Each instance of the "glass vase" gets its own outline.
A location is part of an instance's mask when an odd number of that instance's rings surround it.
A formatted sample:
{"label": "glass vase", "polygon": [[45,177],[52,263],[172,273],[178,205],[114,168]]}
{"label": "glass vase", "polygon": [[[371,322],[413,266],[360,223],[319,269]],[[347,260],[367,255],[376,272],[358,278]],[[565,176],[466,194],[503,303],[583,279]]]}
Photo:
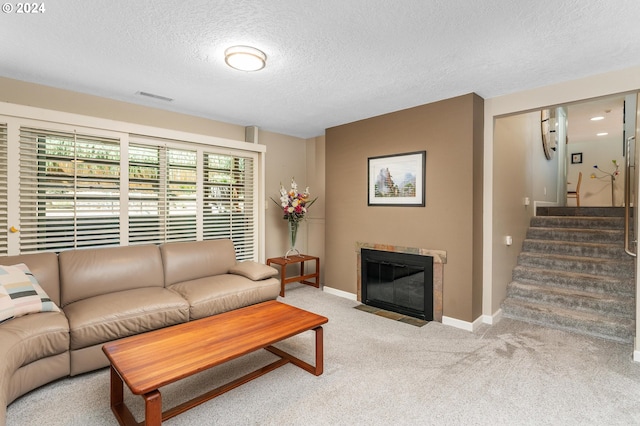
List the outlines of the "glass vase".
{"label": "glass vase", "polygon": [[288,221],[288,228],[290,248],[286,253],[284,257],[288,259],[291,254],[291,256],[295,255],[300,256],[300,251],[295,248],[299,223],[298,221]]}

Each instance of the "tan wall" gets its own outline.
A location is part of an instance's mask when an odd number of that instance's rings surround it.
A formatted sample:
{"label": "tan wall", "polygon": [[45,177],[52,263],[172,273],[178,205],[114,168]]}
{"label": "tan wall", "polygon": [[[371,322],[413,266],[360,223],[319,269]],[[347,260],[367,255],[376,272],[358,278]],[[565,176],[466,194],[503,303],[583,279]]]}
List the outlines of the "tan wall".
{"label": "tan wall", "polygon": [[[500,118],[495,121],[493,146],[495,154],[493,168],[494,180],[500,183],[500,190],[493,193],[493,227],[494,231],[493,246],[494,261],[493,266],[494,275],[493,279],[494,295],[499,303],[505,298],[507,286],[511,282],[512,271],[516,264],[534,209],[532,194],[533,165],[532,153],[538,153],[540,158],[544,158],[540,141],[540,112],[523,114]],[[508,247],[504,240],[505,236],[511,236],[514,243]],[[523,200],[526,196],[531,198],[530,206],[525,206]]]}
{"label": "tan wall", "polygon": [[[328,129],[326,133],[326,230],[325,234],[326,286],[356,294],[357,288],[355,242],[382,243],[447,251],[447,263],[444,269],[443,315],[465,321],[473,321],[481,313],[482,273],[482,148],[483,102],[477,95],[471,94]],[[367,157],[426,150],[426,207],[367,207]]]}
{"label": "tan wall", "polygon": [[119,101],[41,85],[0,77],[0,101],[77,114],[151,126],[176,130],[235,140],[244,141],[244,127],[212,120]]}
{"label": "tan wall", "polygon": [[[279,202],[279,191],[281,183],[286,189],[290,188],[291,178],[295,179],[301,189],[309,185],[313,196],[317,195],[313,187],[308,183],[306,162],[307,152],[307,146],[304,139],[267,132],[259,131],[259,143],[267,145],[266,166],[266,178],[265,182],[267,195],[265,224],[266,224],[266,258],[283,256],[288,249],[288,229],[287,221],[283,219],[280,208],[271,199]],[[307,252],[307,223],[303,222],[299,230],[296,247],[302,252]]]}
{"label": "tan wall", "polygon": [[326,189],[325,174],[326,166],[325,155],[326,151],[325,146],[325,136],[318,137],[307,140],[307,183],[310,187],[313,197],[319,197],[310,209],[307,221],[307,253],[320,257],[321,261],[320,276],[320,281],[323,285],[325,281],[325,221]]}
{"label": "tan wall", "polygon": [[484,172],[484,115],[484,100],[477,95],[473,97],[473,208],[473,265],[472,288],[472,310],[471,321],[479,318],[482,314],[483,278],[483,216],[484,208],[483,204]]}
{"label": "tan wall", "polygon": [[[259,142],[267,146],[266,165],[266,181],[267,207],[265,220],[266,226],[266,258],[283,256],[289,248],[288,239],[288,223],[283,219],[280,209],[270,198],[278,201],[280,184],[284,185],[286,189],[290,188],[291,179],[295,178],[300,190],[308,186],[310,190],[312,198],[319,198],[310,208],[306,218],[300,225],[296,244],[296,248],[302,253],[317,256],[321,259],[320,282],[324,282],[325,273],[324,256],[324,241],[325,231],[324,224],[325,212],[324,208],[326,199],[325,190],[325,140],[324,136],[304,140],[294,137],[260,131]],[[293,266],[288,268],[288,275],[292,275],[295,271]],[[314,267],[313,263],[308,267]]]}

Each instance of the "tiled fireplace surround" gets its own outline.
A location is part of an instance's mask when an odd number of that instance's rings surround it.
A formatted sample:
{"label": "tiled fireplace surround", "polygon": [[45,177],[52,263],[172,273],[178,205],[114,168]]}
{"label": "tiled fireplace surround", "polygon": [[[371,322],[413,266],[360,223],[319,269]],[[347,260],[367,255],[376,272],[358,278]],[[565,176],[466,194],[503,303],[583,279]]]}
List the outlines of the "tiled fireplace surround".
{"label": "tiled fireplace surround", "polygon": [[399,253],[414,254],[433,257],[433,315],[434,321],[442,322],[443,308],[443,271],[446,260],[447,253],[443,250],[429,249],[374,243],[356,242],[357,262],[357,300],[362,302],[361,253],[361,249],[368,249]]}

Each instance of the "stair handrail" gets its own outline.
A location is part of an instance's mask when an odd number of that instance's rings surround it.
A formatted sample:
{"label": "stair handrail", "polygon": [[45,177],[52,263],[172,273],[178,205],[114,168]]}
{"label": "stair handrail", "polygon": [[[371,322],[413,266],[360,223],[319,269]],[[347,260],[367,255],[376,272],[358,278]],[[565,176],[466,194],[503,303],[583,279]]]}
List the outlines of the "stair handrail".
{"label": "stair handrail", "polygon": [[[625,173],[624,196],[625,211],[624,222],[624,249],[627,254],[633,257],[637,257],[637,254],[631,251],[629,242],[630,232],[630,212],[631,190],[631,169],[636,166],[631,164],[630,153],[630,146],[632,141],[635,141],[635,136],[631,136],[627,138],[625,150]],[[633,241],[637,244],[637,240]]]}

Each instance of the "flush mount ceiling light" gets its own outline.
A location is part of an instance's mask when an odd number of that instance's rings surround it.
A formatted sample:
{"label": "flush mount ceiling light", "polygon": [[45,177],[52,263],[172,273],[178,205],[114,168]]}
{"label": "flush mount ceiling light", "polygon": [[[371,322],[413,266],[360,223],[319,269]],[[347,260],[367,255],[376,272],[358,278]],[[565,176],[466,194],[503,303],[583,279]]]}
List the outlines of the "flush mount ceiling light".
{"label": "flush mount ceiling light", "polygon": [[225,49],[225,62],[231,67],[238,70],[250,72],[251,71],[258,71],[265,67],[266,63],[266,54],[263,52],[255,48],[247,46],[233,46]]}
{"label": "flush mount ceiling light", "polygon": [[596,116],[589,119],[592,121],[599,121],[604,119],[604,117],[602,116]]}

